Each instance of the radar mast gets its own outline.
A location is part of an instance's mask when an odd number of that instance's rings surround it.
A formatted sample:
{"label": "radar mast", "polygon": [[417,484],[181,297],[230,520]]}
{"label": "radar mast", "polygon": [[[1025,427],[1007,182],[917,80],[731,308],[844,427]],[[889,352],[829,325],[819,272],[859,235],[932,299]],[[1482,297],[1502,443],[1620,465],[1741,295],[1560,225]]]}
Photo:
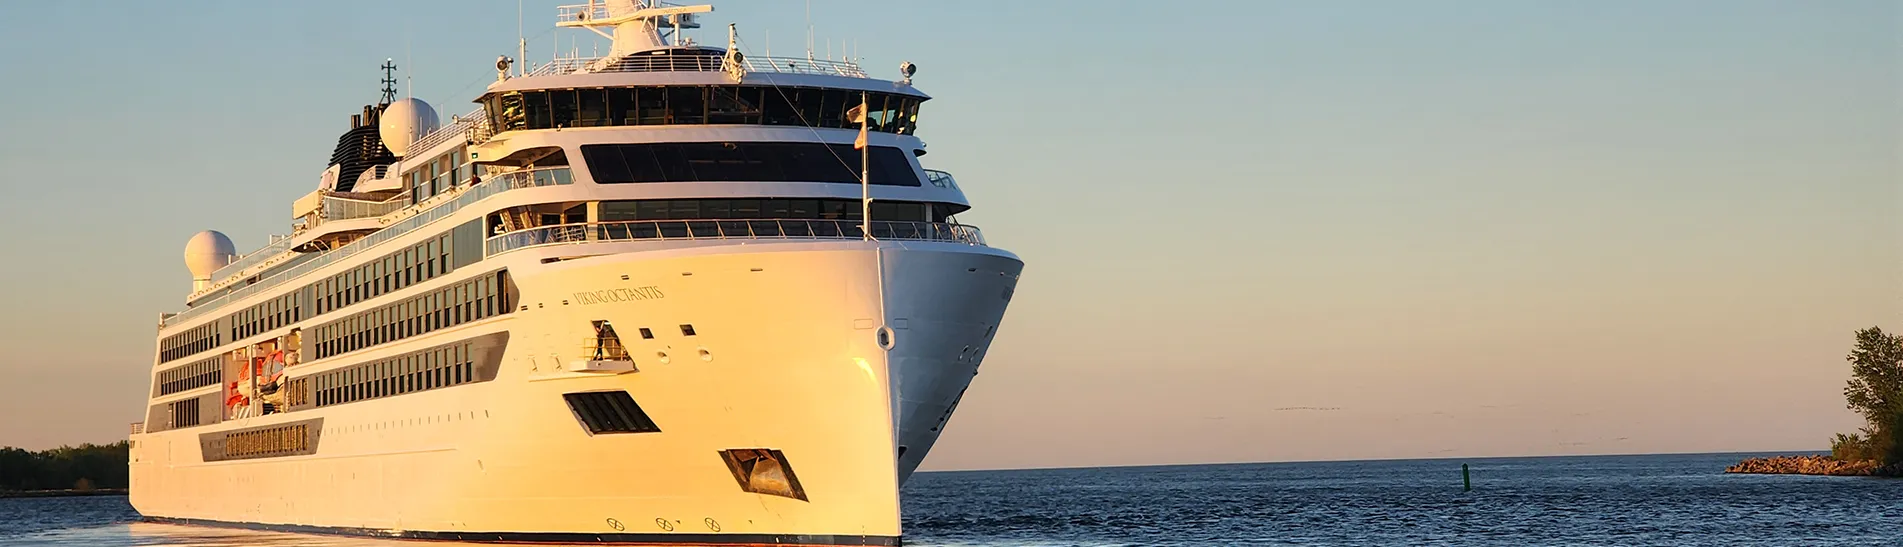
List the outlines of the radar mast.
{"label": "radar mast", "polygon": [[[557,26],[584,28],[612,41],[611,50],[606,58],[617,59],[633,53],[688,45],[680,30],[700,28],[694,14],[714,11],[711,5],[691,5],[679,6],[667,5],[658,0],[591,0],[588,4],[558,7]],[[613,32],[604,32],[600,27],[611,27]],[[664,28],[672,31],[667,37],[662,34]]]}

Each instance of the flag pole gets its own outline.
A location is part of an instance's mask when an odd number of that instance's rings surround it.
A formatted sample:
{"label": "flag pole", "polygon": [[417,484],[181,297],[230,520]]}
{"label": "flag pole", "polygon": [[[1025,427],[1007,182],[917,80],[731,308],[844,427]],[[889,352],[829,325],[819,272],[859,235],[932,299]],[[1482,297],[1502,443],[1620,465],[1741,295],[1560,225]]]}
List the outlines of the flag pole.
{"label": "flag pole", "polygon": [[866,141],[868,122],[869,93],[862,91],[862,103],[859,110],[860,131],[858,142],[861,153],[862,219],[862,236],[864,240],[871,240],[870,231],[871,216],[870,211],[869,182],[869,145]]}

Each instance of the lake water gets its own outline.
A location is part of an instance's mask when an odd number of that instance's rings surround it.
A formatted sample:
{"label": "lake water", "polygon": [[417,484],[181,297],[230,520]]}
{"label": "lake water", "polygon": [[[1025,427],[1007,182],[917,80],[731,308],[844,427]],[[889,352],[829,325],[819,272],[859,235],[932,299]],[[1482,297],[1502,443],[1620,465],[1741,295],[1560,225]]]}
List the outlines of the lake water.
{"label": "lake water", "polygon": [[[906,544],[914,546],[1309,545],[1903,545],[1903,480],[1842,477],[1724,475],[1722,468],[1751,454],[1710,454],[1252,464],[1050,470],[925,473],[915,476],[904,492]],[[405,546],[442,544],[262,533],[139,523],[123,497],[0,499],[0,545],[43,546]],[[1474,491],[1462,492],[1459,466],[1471,465]]]}

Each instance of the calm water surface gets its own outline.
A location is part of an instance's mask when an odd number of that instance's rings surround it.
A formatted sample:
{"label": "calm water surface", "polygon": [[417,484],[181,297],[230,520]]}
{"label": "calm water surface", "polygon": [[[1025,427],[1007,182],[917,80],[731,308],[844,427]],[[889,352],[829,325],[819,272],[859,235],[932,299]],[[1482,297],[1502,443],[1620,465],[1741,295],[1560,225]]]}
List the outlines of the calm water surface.
{"label": "calm water surface", "polygon": [[[1903,480],[1830,477],[1724,475],[1721,468],[1748,455],[1719,454],[1260,464],[1024,471],[931,473],[916,475],[904,491],[906,543],[915,546],[1314,545],[1778,545],[1903,545]],[[0,545],[45,546],[405,546],[445,544],[231,531],[139,523],[123,497],[0,500]],[[1461,491],[1459,464],[1473,467],[1474,491]]]}

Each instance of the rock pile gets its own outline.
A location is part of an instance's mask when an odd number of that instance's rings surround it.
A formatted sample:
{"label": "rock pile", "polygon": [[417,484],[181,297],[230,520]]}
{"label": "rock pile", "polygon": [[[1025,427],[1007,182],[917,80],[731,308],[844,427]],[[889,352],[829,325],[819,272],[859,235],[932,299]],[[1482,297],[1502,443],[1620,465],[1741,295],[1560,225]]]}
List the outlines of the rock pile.
{"label": "rock pile", "polygon": [[1894,476],[1900,470],[1895,466],[1881,466],[1877,461],[1843,461],[1820,455],[1810,456],[1780,456],[1765,458],[1750,458],[1726,469],[1726,473],[1828,475],[1845,476]]}

